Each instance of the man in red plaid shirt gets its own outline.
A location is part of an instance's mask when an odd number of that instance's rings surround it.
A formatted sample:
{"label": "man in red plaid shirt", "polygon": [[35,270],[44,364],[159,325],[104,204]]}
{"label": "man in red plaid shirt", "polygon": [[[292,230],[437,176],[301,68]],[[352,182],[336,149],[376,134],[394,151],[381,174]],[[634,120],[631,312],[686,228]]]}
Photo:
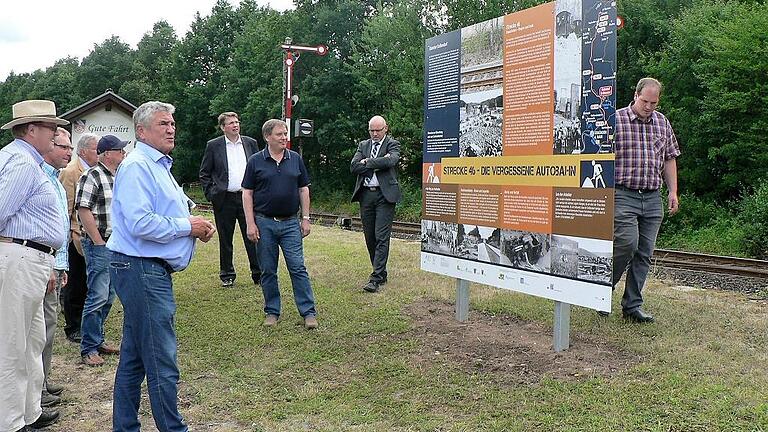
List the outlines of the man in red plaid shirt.
{"label": "man in red plaid shirt", "polygon": [[634,322],[654,322],[654,317],[640,309],[643,303],[642,290],[647,277],[658,231],[663,218],[663,207],[660,191],[662,181],[666,184],[668,192],[668,211],[671,216],[678,211],[677,178],[676,158],[680,153],[676,137],[668,119],[656,110],[662,89],[661,83],[653,78],[643,78],[637,84],[633,102],[627,107],[616,111],[614,240],[613,247],[614,262],[613,271],[613,282],[614,288],[623,274],[627,272],[625,288],[621,303],[624,318]]}

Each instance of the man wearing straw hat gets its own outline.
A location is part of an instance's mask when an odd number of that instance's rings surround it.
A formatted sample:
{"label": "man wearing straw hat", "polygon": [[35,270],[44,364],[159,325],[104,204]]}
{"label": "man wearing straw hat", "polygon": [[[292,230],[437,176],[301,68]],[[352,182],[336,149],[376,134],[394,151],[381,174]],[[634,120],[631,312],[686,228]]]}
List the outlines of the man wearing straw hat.
{"label": "man wearing straw hat", "polygon": [[43,302],[49,277],[53,268],[55,251],[64,245],[67,237],[67,228],[61,222],[66,215],[62,215],[56,190],[51,180],[41,167],[44,155],[53,149],[57,125],[66,125],[68,121],[56,117],[56,106],[52,101],[30,100],[14,104],[12,110],[13,119],[1,127],[12,130],[15,140],[0,150],[0,196],[15,198],[0,200],[0,389],[0,432],[21,431],[49,426],[58,420],[58,411],[43,411],[40,404],[43,382],[42,352],[45,342],[45,330]]}

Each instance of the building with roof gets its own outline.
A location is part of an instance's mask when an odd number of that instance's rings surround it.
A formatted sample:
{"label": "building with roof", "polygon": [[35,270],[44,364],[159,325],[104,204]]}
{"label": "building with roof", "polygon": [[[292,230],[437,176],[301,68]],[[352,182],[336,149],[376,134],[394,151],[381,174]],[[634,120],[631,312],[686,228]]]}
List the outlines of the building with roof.
{"label": "building with roof", "polygon": [[130,145],[126,147],[126,151],[131,151],[134,147],[136,138],[132,118],[133,113],[137,107],[108,88],[106,92],[61,115],[66,120],[70,121],[72,129],[72,144],[77,143],[81,136],[86,133],[92,133],[100,135],[113,135],[123,140],[131,141]]}

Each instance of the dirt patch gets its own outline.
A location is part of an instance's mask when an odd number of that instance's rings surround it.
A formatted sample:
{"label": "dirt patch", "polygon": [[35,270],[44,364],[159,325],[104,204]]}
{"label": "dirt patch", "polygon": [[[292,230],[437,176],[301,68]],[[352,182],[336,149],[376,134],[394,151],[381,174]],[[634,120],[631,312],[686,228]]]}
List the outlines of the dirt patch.
{"label": "dirt patch", "polygon": [[546,378],[569,381],[580,380],[596,377],[610,377],[639,362],[640,358],[616,347],[583,335],[570,333],[570,350],[559,353],[554,352],[552,346],[552,329],[537,323],[528,322],[510,316],[490,315],[472,310],[468,323],[460,323],[454,319],[454,304],[431,300],[424,300],[409,305],[404,312],[412,319],[413,329],[405,335],[421,340],[422,350],[414,361],[427,367],[437,362],[448,360],[458,363],[467,372],[489,374],[492,380],[504,385],[535,384]]}

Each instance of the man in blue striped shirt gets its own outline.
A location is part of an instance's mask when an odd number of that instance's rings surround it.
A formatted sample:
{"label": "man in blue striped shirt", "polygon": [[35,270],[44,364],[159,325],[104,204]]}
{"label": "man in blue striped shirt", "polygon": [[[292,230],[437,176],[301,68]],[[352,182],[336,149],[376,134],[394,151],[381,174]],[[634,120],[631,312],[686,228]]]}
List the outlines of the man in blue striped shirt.
{"label": "man in blue striped shirt", "polygon": [[51,151],[54,145],[53,139],[58,125],[69,124],[56,116],[55,104],[51,101],[31,100],[17,103],[12,108],[13,119],[1,127],[12,130],[15,140],[0,150],[0,212],[0,390],[0,431],[26,430],[28,425],[36,428],[48,426],[56,421],[59,414],[55,411],[43,411],[40,404],[44,377],[42,359],[42,353],[45,342],[45,327],[43,309],[43,299],[54,262],[53,252],[66,244],[67,231],[54,184],[41,167],[44,162],[43,155]]}
{"label": "man in blue striped shirt", "polygon": [[154,101],[143,104],[134,111],[133,119],[137,140],[135,148],[122,163],[115,177],[112,202],[112,232],[106,247],[113,252],[110,264],[110,278],[124,309],[123,336],[113,395],[113,431],[140,432],[138,413],[141,396],[141,385],[146,375],[152,413],[159,432],[187,432],[188,428],[178,410],[177,391],[179,371],[176,359],[177,344],[174,326],[175,304],[171,273],[185,269],[190,263],[197,238],[207,243],[216,231],[212,222],[202,217],[190,215],[191,202],[171,174],[172,159],[169,155],[175,146],[174,105]]}

